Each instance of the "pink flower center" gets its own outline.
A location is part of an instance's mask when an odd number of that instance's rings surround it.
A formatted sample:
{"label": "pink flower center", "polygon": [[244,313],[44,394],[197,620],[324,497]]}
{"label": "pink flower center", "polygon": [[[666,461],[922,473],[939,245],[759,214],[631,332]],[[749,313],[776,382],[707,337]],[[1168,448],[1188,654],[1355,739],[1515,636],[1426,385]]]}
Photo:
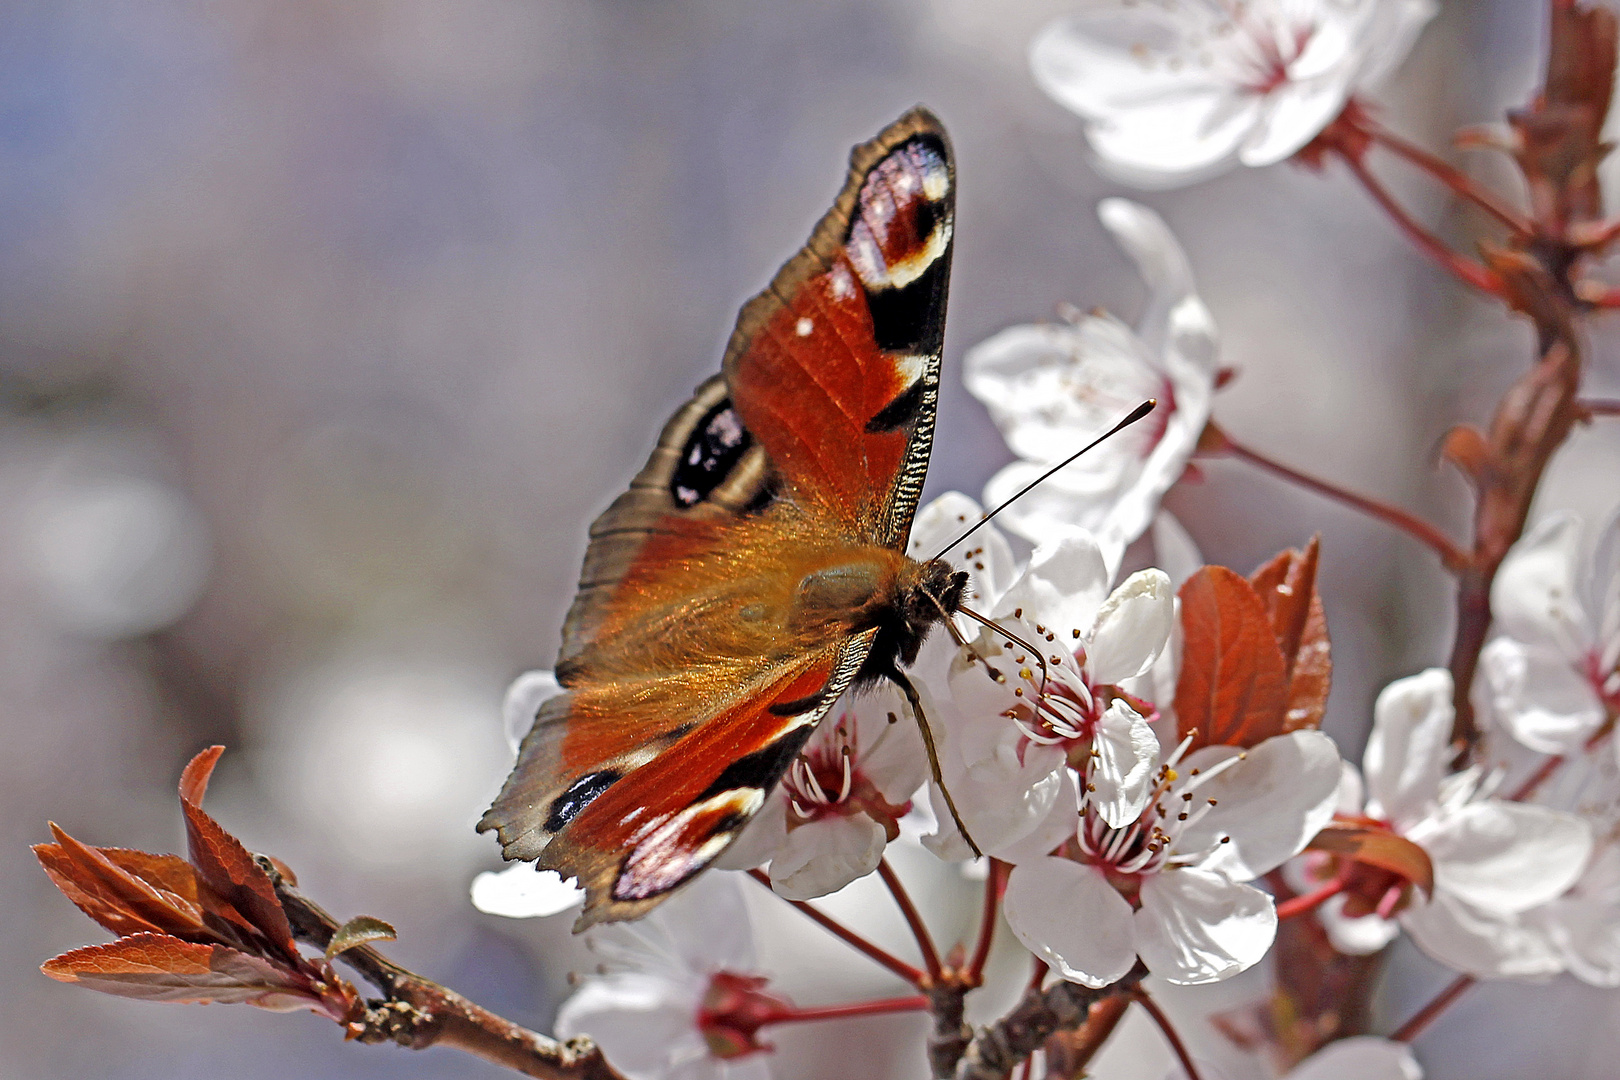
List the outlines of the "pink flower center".
{"label": "pink flower center", "polygon": [[790,828],[836,816],[845,816],[864,812],[897,834],[897,820],[910,809],[910,804],[892,804],[887,802],[860,766],[859,732],[853,717],[844,714],[826,737],[819,733],[789,768],[782,782],[790,810],[788,822]]}
{"label": "pink flower center", "polygon": [[1241,83],[1242,89],[1260,96],[1269,94],[1291,81],[1290,68],[1300,59],[1318,29],[1310,23],[1300,23],[1293,26],[1290,33],[1278,33],[1276,27],[1254,18],[1245,9],[1245,4],[1232,4],[1232,13],[1240,38],[1238,45],[1241,66],[1246,70],[1245,81]]}
{"label": "pink flower center", "polygon": [[[1174,767],[1191,743],[1188,737],[1159,770],[1155,789],[1148,805],[1136,822],[1122,828],[1109,827],[1091,803],[1085,805],[1077,838],[1081,860],[1100,868],[1110,881],[1134,905],[1139,904],[1140,883],[1156,873],[1202,859],[1204,851],[1182,852],[1177,845],[1185,831],[1211,811],[1218,803],[1212,798],[1199,799],[1195,792],[1203,784],[1245,758],[1240,753],[1206,770],[1192,769],[1184,777]],[[1227,843],[1231,838],[1223,836],[1218,843]]]}
{"label": "pink flower center", "polygon": [[759,1029],[793,1010],[792,1003],[783,997],[766,992],[767,977],[739,974],[722,970],[714,974],[695,1019],[697,1028],[704,1037],[710,1051],[717,1058],[732,1059],[771,1049],[757,1039]]}

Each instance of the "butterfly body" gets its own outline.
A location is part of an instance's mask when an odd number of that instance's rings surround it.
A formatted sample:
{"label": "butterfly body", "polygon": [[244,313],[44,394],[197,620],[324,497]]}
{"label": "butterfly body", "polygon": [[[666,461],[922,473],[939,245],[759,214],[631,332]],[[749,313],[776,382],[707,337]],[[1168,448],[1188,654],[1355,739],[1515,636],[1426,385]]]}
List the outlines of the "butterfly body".
{"label": "butterfly body", "polygon": [[578,878],[588,897],[581,923],[638,916],[713,861],[761,804],[840,693],[902,676],[931,628],[957,610],[967,579],[942,560],[919,562],[903,553],[931,445],[951,247],[954,178],[945,133],[928,113],[915,109],[854,153],[846,186],[807,244],[742,311],[721,368],[665,426],[652,457],[624,494],[593,524],[578,595],[565,624],[556,676],[565,693],[542,704],[512,775],[479,827],[498,829],[505,854]]}

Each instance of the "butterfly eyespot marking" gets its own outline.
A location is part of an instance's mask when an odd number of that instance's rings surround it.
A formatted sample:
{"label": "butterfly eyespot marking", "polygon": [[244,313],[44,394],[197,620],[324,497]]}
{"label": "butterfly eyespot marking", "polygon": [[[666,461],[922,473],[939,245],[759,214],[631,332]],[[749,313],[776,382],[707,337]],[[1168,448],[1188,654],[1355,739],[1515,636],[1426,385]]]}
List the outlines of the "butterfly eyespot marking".
{"label": "butterfly eyespot marking", "polygon": [[551,833],[559,832],[595,799],[623,775],[615,770],[600,770],[580,777],[552,801],[548,814],[545,827]]}
{"label": "butterfly eyespot marking", "polygon": [[733,788],[697,802],[660,821],[651,824],[633,838],[634,844],[612,886],[612,898],[623,901],[645,900],[670,891],[704,868],[730,843],[734,835],[764,803],[765,791],[757,787]]}
{"label": "butterfly eyespot marking", "polygon": [[677,505],[684,508],[696,505],[723,483],[754,443],[728,398],[722,400],[708,410],[694,427],[681,451],[669,483],[669,490]]}

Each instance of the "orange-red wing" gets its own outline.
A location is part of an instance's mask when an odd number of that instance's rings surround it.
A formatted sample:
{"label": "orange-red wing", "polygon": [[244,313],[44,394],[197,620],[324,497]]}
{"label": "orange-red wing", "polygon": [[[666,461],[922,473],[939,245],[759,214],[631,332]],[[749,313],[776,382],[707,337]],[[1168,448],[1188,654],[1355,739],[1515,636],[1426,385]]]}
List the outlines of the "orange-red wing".
{"label": "orange-red wing", "polygon": [[855,538],[899,547],[907,536],[930,450],[937,396],[954,221],[954,175],[948,141],[937,120],[919,108],[853,152],[847,184],[805,249],[781,269],[771,286],[743,307],[723,367],[735,407],[745,427],[765,450],[778,480],[800,501],[816,501]]}
{"label": "orange-red wing", "polygon": [[877,596],[898,570],[926,468],[935,415],[952,234],[954,179],[948,142],[937,120],[918,108],[854,151],[846,185],[808,243],[741,312],[718,378],[710,379],[667,423],[646,466],[593,526],[578,593],[564,628],[556,675],[566,692],[540,706],[511,777],[479,827],[498,830],[505,854],[577,877],[590,894],[581,924],[638,916],[714,859],[745,823],[867,657],[874,631],[853,632],[855,619],[806,619],[801,584],[833,580]]}
{"label": "orange-red wing", "polygon": [[817,696],[834,677],[840,650],[834,647],[773,679],[768,685],[680,736],[644,765],[599,787],[541,853],[537,865],[576,877],[588,894],[582,926],[603,919],[636,918],[716,859],[758,809],[829,706]]}

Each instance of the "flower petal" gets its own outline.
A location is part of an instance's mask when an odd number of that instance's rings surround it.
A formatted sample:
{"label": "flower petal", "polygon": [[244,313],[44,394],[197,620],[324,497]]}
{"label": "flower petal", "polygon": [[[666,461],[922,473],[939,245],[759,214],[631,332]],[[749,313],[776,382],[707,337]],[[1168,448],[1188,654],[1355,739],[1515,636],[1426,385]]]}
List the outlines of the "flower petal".
{"label": "flower petal", "polygon": [[[854,697],[845,712],[855,724],[855,762],[860,775],[872,784],[883,798],[894,805],[903,803],[924,784],[930,774],[926,752],[918,726],[899,692],[889,684]],[[824,721],[821,727],[829,731],[833,728]],[[925,699],[925,708],[934,702]]]}
{"label": "flower petal", "polygon": [[1341,895],[1330,898],[1318,909],[1317,914],[1335,950],[1350,955],[1369,955],[1382,949],[1400,935],[1400,924],[1392,919],[1385,919],[1374,913],[1358,917],[1347,916],[1342,912],[1347,898]]}
{"label": "flower petal", "polygon": [[1373,1036],[1354,1036],[1332,1042],[1303,1061],[1287,1074],[1287,1080],[1422,1080],[1423,1072],[1407,1044]]}
{"label": "flower petal", "polygon": [[1553,754],[1578,753],[1606,719],[1605,708],[1593,688],[1562,653],[1544,645],[1529,645],[1509,637],[1499,637],[1488,644],[1481,654],[1479,694],[1484,697],[1491,714],[1518,742],[1538,752]]}
{"label": "flower petal", "polygon": [[983,525],[974,533],[969,542],[951,550],[944,548],[983,518],[983,509],[974,499],[960,492],[952,491],[942,495],[919,510],[914,519],[907,550],[914,559],[926,560],[941,553],[958,568],[969,572],[975,603],[986,610],[991,610],[1016,577],[1016,562],[1006,538],[993,523]]}
{"label": "flower petal", "polygon": [[[1175,14],[1145,6],[1138,8],[1108,8],[1058,19],[1038,33],[1031,45],[1030,62],[1037,84],[1058,102],[1091,121],[1087,133],[1103,170],[1129,183],[1147,187],[1173,186],[1211,175],[1230,160],[1255,121],[1256,99],[1213,77],[1198,61],[1190,42],[1200,36],[1196,13],[1183,9]],[[1203,26],[1202,36],[1208,38],[1214,26]]]}
{"label": "flower petal", "polygon": [[1115,684],[1145,673],[1166,646],[1175,614],[1174,589],[1168,576],[1156,568],[1135,572],[1106,598],[1098,612],[1087,642],[1087,669],[1094,683]]}
{"label": "flower petal", "polygon": [[1524,643],[1547,645],[1575,661],[1584,655],[1591,642],[1591,630],[1580,594],[1582,519],[1564,511],[1544,517],[1507,553],[1490,590],[1492,613],[1500,629]]}
{"label": "flower petal", "polygon": [[787,840],[786,811],[786,796],[780,785],[767,796],[764,804],[736,838],[710,865],[720,870],[749,870],[769,862]]}
{"label": "flower petal", "polygon": [[1091,627],[1108,593],[1109,571],[1096,541],[1082,531],[1036,547],[1025,572],[1004,595],[994,610],[996,617],[1003,618],[1022,608],[1026,619],[1037,621],[1069,642],[1075,629],[1085,630]]}
{"label": "flower petal", "polygon": [[1518,915],[1491,913],[1475,907],[1453,894],[1439,889],[1427,903],[1419,903],[1401,913],[1398,920],[1413,940],[1430,957],[1459,972],[1482,978],[1518,977],[1525,978],[1548,976],[1560,972],[1564,963],[1546,931]]}
{"label": "flower petal", "polygon": [[1030,832],[1016,841],[990,849],[986,853],[1004,862],[1015,865],[1048,856],[1061,844],[1075,836],[1079,824],[1077,792],[1073,772],[1065,767],[1057,772],[1061,779],[1060,789],[1047,816]]}
{"label": "flower petal", "polygon": [[838,814],[803,824],[789,830],[785,841],[772,858],[770,872],[772,889],[779,895],[790,900],[809,900],[835,892],[877,868],[887,842],[884,827],[864,813],[846,815]]}
{"label": "flower petal", "polygon": [[1138,950],[1151,973],[1177,985],[1195,985],[1219,981],[1255,965],[1267,953],[1276,935],[1277,918],[1272,898],[1261,890],[1232,880],[1225,875],[1191,867],[1167,870],[1148,878],[1141,887],[1141,906],[1134,918]]}
{"label": "flower petal", "polygon": [[1375,705],[1373,729],[1363,755],[1363,768],[1368,796],[1368,814],[1400,823],[1418,818],[1437,795],[1441,779],[1447,772],[1451,754],[1450,742],[1454,713],[1452,702],[1453,684],[1449,671],[1433,667],[1417,675],[1391,682],[1380,694]]}
{"label": "flower petal", "polygon": [[554,870],[539,871],[530,863],[517,863],[497,872],[482,872],[475,877],[470,888],[471,901],[475,908],[486,913],[511,918],[546,917],[580,905],[585,893],[573,883],[574,879],[564,879]]}
{"label": "flower petal", "polygon": [[1492,799],[1450,809],[1412,829],[1407,836],[1426,850],[1434,864],[1436,892],[1448,892],[1484,911],[1512,914],[1541,905],[1563,894],[1580,876],[1592,851],[1592,828],[1575,816],[1545,807]]}
{"label": "flower petal", "polygon": [[1124,701],[1115,699],[1101,717],[1093,744],[1094,755],[1086,772],[1088,784],[1087,800],[1111,828],[1125,828],[1138,818],[1149,801],[1159,760],[1158,740],[1149,724]]}
{"label": "flower petal", "polygon": [[[1245,758],[1199,785],[1195,778],[1171,790],[1170,799],[1187,790],[1195,796],[1189,805],[1195,808],[1212,798],[1217,803],[1188,825],[1174,845],[1174,851],[1186,855],[1207,852],[1197,865],[1240,880],[1250,880],[1275,868],[1300,851],[1331,819],[1337,802],[1342,773],[1337,748],[1329,737],[1315,730],[1301,730],[1267,739],[1246,752]],[[1188,757],[1178,771],[1204,768],[1236,752],[1230,747],[1208,747]]]}
{"label": "flower petal", "polygon": [[591,1036],[620,1071],[638,1080],[665,1076],[672,1059],[678,1060],[704,1047],[694,1020],[700,1003],[701,983],[687,988],[647,974],[628,972],[588,979],[560,1008],[553,1026],[559,1038],[566,1039],[583,1034]]}
{"label": "flower petal", "polygon": [[1095,868],[1059,858],[1046,857],[1016,866],[1009,876],[1002,911],[1016,937],[1065,980],[1093,987],[1105,986],[1126,975],[1136,959],[1131,906]]}
{"label": "flower petal", "polygon": [[515,754],[536,719],[540,708],[546,700],[563,691],[550,670],[534,670],[520,675],[507,690],[502,706],[503,728],[508,742]]}
{"label": "flower petal", "polygon": [[1291,156],[1314,138],[1342,111],[1349,97],[1351,70],[1341,70],[1325,78],[1290,82],[1286,87],[1271,95],[1262,109],[1260,122],[1241,148],[1239,159],[1245,166],[1258,167],[1277,163]]}
{"label": "flower petal", "polygon": [[1529,916],[1545,928],[1568,964],[1571,973],[1590,985],[1608,988],[1620,986],[1620,845],[1610,843],[1594,858],[1577,886],[1563,897],[1533,912]]}
{"label": "flower petal", "polygon": [[1359,91],[1377,87],[1406,58],[1424,27],[1438,13],[1439,7],[1435,0],[1385,0],[1375,5],[1372,19],[1363,36],[1362,62],[1354,87]]}

